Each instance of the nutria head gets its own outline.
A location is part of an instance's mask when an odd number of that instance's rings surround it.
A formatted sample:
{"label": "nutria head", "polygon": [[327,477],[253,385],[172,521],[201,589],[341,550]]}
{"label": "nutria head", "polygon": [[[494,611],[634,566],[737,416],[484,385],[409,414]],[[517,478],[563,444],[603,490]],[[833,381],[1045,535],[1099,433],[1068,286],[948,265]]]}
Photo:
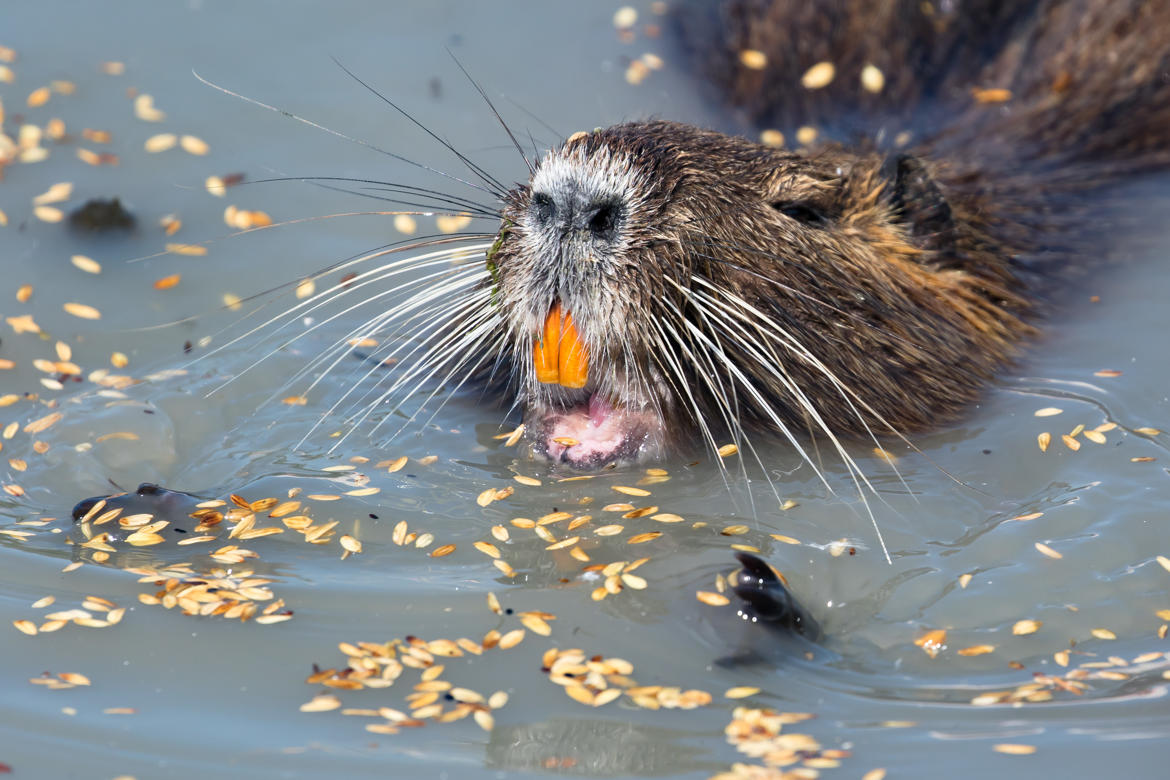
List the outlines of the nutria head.
{"label": "nutria head", "polygon": [[946,197],[922,163],[912,157],[828,150],[803,155],[668,121],[625,124],[573,137],[541,159],[528,183],[509,192],[500,233],[488,257],[495,299],[508,331],[511,361],[538,451],[584,468],[640,455],[698,434],[711,443],[763,426],[790,436],[805,431],[830,435],[907,432],[952,418],[1009,355],[1024,326],[999,247],[981,247],[978,231]]}

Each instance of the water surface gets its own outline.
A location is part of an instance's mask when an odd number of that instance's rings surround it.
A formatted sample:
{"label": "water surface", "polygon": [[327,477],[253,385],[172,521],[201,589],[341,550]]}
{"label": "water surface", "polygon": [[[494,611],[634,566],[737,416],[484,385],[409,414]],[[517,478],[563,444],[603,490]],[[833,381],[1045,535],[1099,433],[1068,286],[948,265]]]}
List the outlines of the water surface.
{"label": "water surface", "polygon": [[[669,481],[632,468],[573,483],[494,438],[515,425],[505,411],[460,395],[429,417],[348,428],[336,414],[316,424],[369,365],[345,359],[311,391],[298,372],[372,313],[335,306],[243,338],[242,311],[280,312],[296,305],[295,283],[315,271],[403,238],[386,215],[306,219],[394,206],[300,182],[245,183],[217,199],[203,189],[208,175],[363,177],[429,187],[482,199],[483,192],[206,87],[193,74],[459,178],[469,175],[444,148],[340,70],[332,56],[507,183],[524,178],[524,164],[449,52],[481,83],[526,147],[627,118],[662,116],[730,127],[703,105],[666,43],[643,26],[658,21],[646,5],[633,43],[619,41],[608,6],[448,3],[85,4],[16,1],[6,8],[2,44],[17,50],[13,83],[0,83],[7,131],[61,117],[72,140],[48,144],[48,160],[6,167],[0,190],[3,317],[32,317],[40,332],[6,321],[0,343],[0,393],[20,396],[1,410],[4,499],[0,503],[0,609],[6,705],[0,713],[0,761],[18,777],[299,777],[710,776],[746,760],[723,736],[736,705],[815,716],[785,730],[810,735],[842,768],[821,770],[827,778],[885,768],[890,776],[1096,776],[1123,766],[1132,777],[1162,776],[1170,730],[1165,698],[1167,573],[1165,435],[1167,418],[1165,238],[1073,292],[1024,361],[961,424],[906,445],[886,440],[897,470],[861,445],[853,453],[876,488],[863,503],[846,468],[822,450],[823,483],[787,445],[761,447],[766,473],[737,459],[663,462]],[[380,706],[406,711],[421,671],[409,668],[387,689],[348,690],[304,682],[316,670],[345,666],[339,643],[472,639],[523,628],[520,612],[545,614],[549,636],[528,629],[519,645],[442,659],[439,679],[483,694],[508,693],[489,733],[469,718],[384,734],[365,730]],[[296,501],[315,527],[337,522],[313,543],[264,509],[256,523],[283,533],[229,540],[226,521],[202,544],[181,496],[157,508],[163,543],[134,547],[121,535],[106,553],[70,521],[74,502],[152,481],[206,500]],[[782,570],[829,638],[813,651],[738,626],[730,612],[697,601],[732,565],[730,544],[751,545]],[[594,709],[571,699],[540,667],[550,647],[627,660],[637,683],[711,693],[712,702],[696,709],[645,709],[626,697]],[[175,580],[241,574],[270,581],[276,624],[192,616],[148,602]],[[92,197],[121,196],[140,220],[133,235],[94,240],[37,218],[31,200],[59,181],[74,184],[66,211]],[[80,608],[90,595],[127,609],[117,625],[22,635],[14,620],[44,627],[49,613]],[[604,578],[585,566],[639,560],[646,587],[593,599]],[[229,203],[298,224],[237,236],[221,219]],[[163,132],[206,140],[210,153],[145,152],[146,140]],[[660,53],[667,65],[634,87],[623,78],[630,57]],[[592,518],[570,532],[568,519],[547,525],[552,543],[521,523],[562,511]],[[84,376],[55,384],[35,360],[75,362]],[[163,121],[136,119],[129,90],[151,95]],[[77,88],[28,108],[27,95],[57,79]],[[300,711],[317,695],[333,695],[354,714]],[[92,684],[54,691],[29,679],[83,674]],[[77,159],[77,147],[116,153],[118,165],[90,166]],[[623,503],[685,518],[677,524],[624,515]],[[576,534],[588,563],[547,547]],[[170,241],[204,245],[205,256],[159,254]],[[1080,426],[1103,430],[1104,445],[1078,432],[1075,452],[1060,439]],[[127,387],[100,387],[92,370],[139,379]],[[914,641],[940,629],[945,647],[933,658]],[[715,663],[748,647],[763,657],[756,665]],[[83,320],[64,311],[70,301],[96,307],[101,319]],[[246,298],[285,285],[232,311],[221,308],[225,293]],[[256,554],[239,560],[208,555],[232,544]],[[736,685],[761,689],[743,702],[722,695]],[[416,216],[419,237],[440,230],[433,216]],[[515,493],[481,507],[483,491],[510,487]],[[73,254],[100,262],[97,276],[70,263]],[[887,565],[869,517],[873,511],[893,561]],[[168,238],[158,220],[174,213],[182,229]],[[342,535],[361,541],[362,552],[343,558]],[[398,525],[434,541],[403,545]],[[1027,756],[995,752],[1002,744],[1035,747]],[[59,411],[61,419],[42,431],[24,427]],[[84,128],[110,131],[108,144],[81,136]],[[494,543],[507,572],[474,543]],[[124,62],[123,76],[101,72],[106,61]],[[650,496],[629,496],[612,488],[641,485]],[[1022,619],[1040,623],[1033,633],[1012,633]],[[489,592],[513,615],[489,611]]]}

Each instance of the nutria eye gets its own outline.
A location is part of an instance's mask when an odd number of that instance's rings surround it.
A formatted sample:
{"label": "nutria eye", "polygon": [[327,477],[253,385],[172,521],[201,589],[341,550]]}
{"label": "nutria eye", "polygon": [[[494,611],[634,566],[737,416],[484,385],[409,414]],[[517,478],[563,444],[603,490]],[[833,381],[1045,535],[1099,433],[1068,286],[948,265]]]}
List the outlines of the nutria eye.
{"label": "nutria eye", "polygon": [[548,224],[554,218],[556,211],[554,200],[547,194],[538,192],[533,194],[531,198],[531,205],[535,212],[535,217],[538,222],[542,224]]}
{"label": "nutria eye", "polygon": [[605,204],[598,207],[589,221],[589,231],[597,238],[612,240],[615,236],[618,223],[622,213],[619,204]]}
{"label": "nutria eye", "polygon": [[815,227],[824,227],[829,221],[825,213],[813,205],[806,202],[795,201],[797,202],[782,202],[772,204],[773,208],[783,214],[804,224]]}

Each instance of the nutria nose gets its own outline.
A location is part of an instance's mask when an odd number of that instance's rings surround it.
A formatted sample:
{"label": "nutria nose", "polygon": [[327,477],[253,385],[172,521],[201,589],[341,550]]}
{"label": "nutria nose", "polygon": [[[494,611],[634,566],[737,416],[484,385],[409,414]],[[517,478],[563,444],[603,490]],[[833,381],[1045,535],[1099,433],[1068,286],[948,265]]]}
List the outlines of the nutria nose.
{"label": "nutria nose", "polygon": [[559,193],[536,192],[531,196],[532,214],[537,227],[565,236],[573,232],[604,241],[612,241],[616,236],[622,214],[621,202],[611,197],[593,197],[577,188],[567,188]]}

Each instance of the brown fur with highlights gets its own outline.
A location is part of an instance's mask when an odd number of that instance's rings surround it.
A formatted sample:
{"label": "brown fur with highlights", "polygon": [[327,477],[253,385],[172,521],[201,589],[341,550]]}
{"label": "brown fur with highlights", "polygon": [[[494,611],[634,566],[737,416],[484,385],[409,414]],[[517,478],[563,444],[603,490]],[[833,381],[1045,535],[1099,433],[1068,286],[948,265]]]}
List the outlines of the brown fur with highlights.
{"label": "brown fur with highlights", "polygon": [[[576,136],[542,160],[532,183],[510,192],[495,263],[501,312],[516,349],[511,359],[532,417],[601,395],[618,407],[650,410],[669,434],[711,426],[736,432],[752,423],[837,434],[920,430],[956,417],[1032,331],[1029,315],[1041,296],[1033,282],[1065,267],[1082,266],[1106,250],[1107,187],[1170,164],[1170,0],[956,1],[948,14],[918,0],[878,3],[793,0],[727,0],[709,13],[682,14],[684,35],[725,100],[755,121],[792,133],[799,125],[817,126],[826,142],[812,150],[786,151],[669,121],[631,123]],[[566,303],[593,357],[589,388],[574,391],[535,382],[528,358],[532,336],[554,299]],[[800,75],[822,60],[836,64],[836,77],[826,88],[805,89]],[[866,64],[878,66],[886,80],[880,95],[863,90],[858,77]],[[766,53],[764,70],[746,68],[738,55],[746,48]],[[908,144],[893,143],[902,131],[910,131]]]}

